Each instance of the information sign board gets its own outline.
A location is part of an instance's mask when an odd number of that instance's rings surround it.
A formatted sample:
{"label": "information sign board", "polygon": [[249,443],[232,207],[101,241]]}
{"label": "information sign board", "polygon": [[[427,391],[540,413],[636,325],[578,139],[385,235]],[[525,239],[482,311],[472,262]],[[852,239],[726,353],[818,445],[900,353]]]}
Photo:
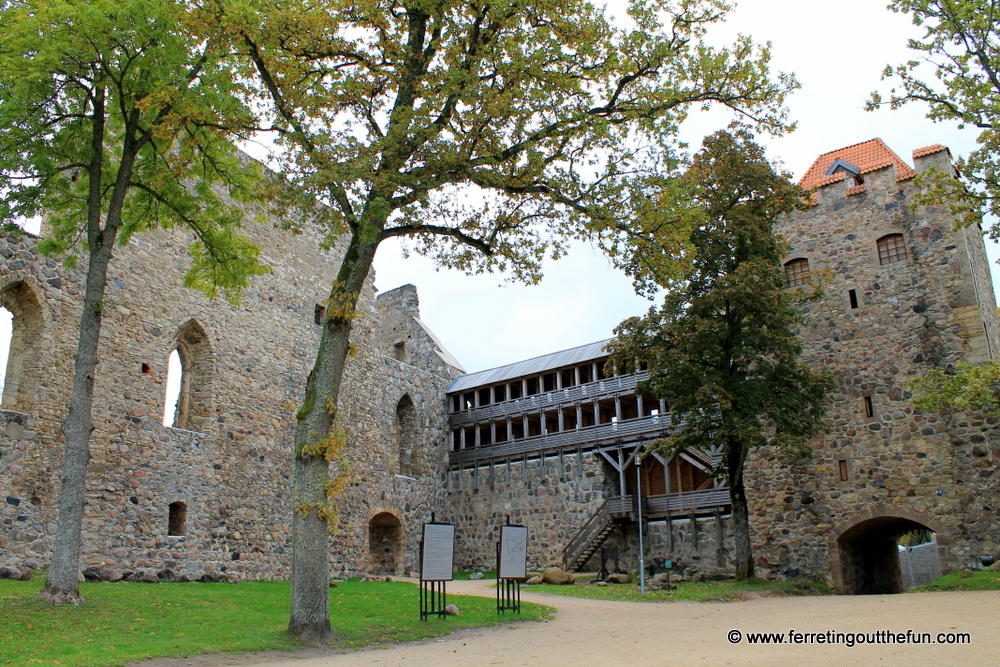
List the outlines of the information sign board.
{"label": "information sign board", "polygon": [[425,523],[423,527],[422,555],[421,560],[420,578],[424,581],[453,581],[453,561],[455,528],[454,524],[432,523]]}
{"label": "information sign board", "polygon": [[500,527],[500,542],[498,572],[498,579],[519,578],[524,578],[526,574],[527,544],[527,527],[510,525]]}

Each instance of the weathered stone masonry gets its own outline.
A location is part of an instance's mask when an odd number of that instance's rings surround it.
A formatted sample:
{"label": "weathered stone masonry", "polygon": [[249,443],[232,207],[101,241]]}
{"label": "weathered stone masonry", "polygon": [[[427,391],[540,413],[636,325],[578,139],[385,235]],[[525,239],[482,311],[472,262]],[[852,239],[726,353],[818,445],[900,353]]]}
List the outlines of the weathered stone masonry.
{"label": "weathered stone masonry", "polygon": [[[806,361],[837,375],[826,432],[813,440],[814,458],[783,466],[766,447],[752,455],[748,478],[758,574],[775,577],[790,570],[852,592],[890,592],[899,573],[894,538],[918,526],[936,532],[940,562],[948,570],[1000,551],[997,475],[1000,447],[995,420],[974,414],[919,414],[912,409],[906,383],[929,368],[998,358],[1000,330],[980,229],[956,230],[946,207],[913,207],[913,176],[933,165],[950,170],[948,150],[938,145],[915,151],[913,169],[877,140],[823,155],[805,177],[816,188],[816,205],[781,224],[796,277],[821,280],[826,296],[809,307],[801,334]],[[416,289],[409,285],[377,296],[372,277],[361,296],[340,408],[349,439],[350,484],[338,503],[341,528],[330,540],[334,574],[407,572],[416,566],[420,525],[433,514],[458,525],[456,562],[463,567],[492,566],[498,527],[508,519],[530,527],[530,564],[597,568],[597,545],[618,545],[624,567],[636,567],[636,474],[641,480],[647,562],[662,557],[705,571],[727,571],[732,551],[726,491],[703,473],[719,452],[687,452],[670,460],[632,458],[669,425],[663,404],[635,393],[636,376],[603,376],[601,343],[467,376],[420,319]],[[139,236],[112,261],[97,379],[82,558],[83,566],[225,572],[236,578],[285,577],[289,562],[290,500],[288,496],[294,414],[319,341],[317,317],[338,264],[340,251],[320,252],[315,233],[293,236],[249,220],[246,230],[261,245],[274,272],[254,282],[238,306],[212,301],[181,286],[188,241],[180,231],[157,230]],[[0,234],[0,301],[16,319],[0,420],[0,564],[49,558],[62,442],[60,426],[68,400],[83,275],[37,253],[33,236]],[[177,348],[186,367],[179,428],[163,427],[167,357]]]}
{"label": "weathered stone masonry", "polygon": [[[127,569],[167,567],[182,572],[225,571],[238,578],[287,576],[290,515],[288,492],[294,413],[320,338],[315,316],[339,262],[338,252],[319,253],[316,234],[293,236],[250,222],[246,231],[260,243],[274,272],[254,282],[238,306],[210,300],[180,285],[187,262],[187,240],[180,232],[157,230],[139,236],[112,261],[96,389],[81,565]],[[437,454],[444,388],[459,372],[446,352],[435,357],[435,343],[416,319],[417,303],[413,286],[387,293],[376,303],[373,282],[368,280],[353,338],[358,354],[349,362],[341,410],[351,435],[352,484],[341,500],[342,533],[334,539],[333,558],[337,569],[366,572],[372,561],[365,535],[372,517],[386,511],[405,524],[405,544],[398,545],[397,570],[409,565],[416,548],[412,517],[428,516],[439,496],[443,458]],[[16,393],[5,392],[0,454],[0,561],[48,557],[54,528],[63,408],[68,401],[83,276],[37,254],[34,236],[0,237],[0,294],[15,317],[14,346],[10,373],[22,379]],[[167,356],[180,346],[189,387],[187,428],[163,427]],[[406,442],[420,460],[420,475],[412,479],[397,476],[399,435],[393,431],[398,403],[406,397],[415,413]],[[406,338],[408,356],[402,361],[387,357],[381,318],[387,303],[407,311],[390,315],[392,336]],[[171,504],[184,515],[183,535],[169,535]]]}

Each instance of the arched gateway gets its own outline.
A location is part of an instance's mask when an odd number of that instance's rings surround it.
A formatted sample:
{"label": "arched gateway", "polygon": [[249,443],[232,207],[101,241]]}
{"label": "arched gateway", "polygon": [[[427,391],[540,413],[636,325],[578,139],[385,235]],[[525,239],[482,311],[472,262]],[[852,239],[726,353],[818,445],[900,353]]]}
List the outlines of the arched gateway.
{"label": "arched gateway", "polygon": [[947,550],[948,539],[947,530],[936,521],[921,514],[901,509],[879,505],[836,527],[832,533],[829,545],[832,578],[834,588],[845,594],[884,594],[901,593],[905,590],[900,562],[897,540],[906,533],[921,529],[929,530],[937,535],[938,556],[942,564],[949,562]]}
{"label": "arched gateway", "polygon": [[375,515],[369,522],[369,550],[372,572],[376,574],[391,575],[396,573],[403,550],[403,531],[400,521],[394,514],[387,512],[382,512]]}

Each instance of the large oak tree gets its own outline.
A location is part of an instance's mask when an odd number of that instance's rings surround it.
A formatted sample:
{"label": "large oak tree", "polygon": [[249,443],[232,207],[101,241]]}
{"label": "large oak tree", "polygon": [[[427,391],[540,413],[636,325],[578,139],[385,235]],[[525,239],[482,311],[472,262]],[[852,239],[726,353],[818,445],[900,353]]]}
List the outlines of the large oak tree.
{"label": "large oak tree", "polygon": [[637,0],[629,5],[628,27],[616,27],[601,10],[582,0],[298,0],[230,6],[219,0],[219,20],[247,56],[246,78],[255,77],[280,129],[281,173],[298,188],[326,206],[305,205],[311,217],[326,225],[330,244],[346,232],[350,237],[339,273],[332,282],[321,342],[298,417],[295,445],[291,634],[319,643],[330,637],[328,605],[328,524],[334,520],[329,463],[343,455],[348,436],[337,424],[337,405],[358,297],[381,241],[408,236],[417,252],[434,256],[441,265],[470,271],[505,270],[518,280],[536,281],[542,257],[561,252],[565,238],[596,238],[624,265],[645,265],[632,249],[658,223],[632,224],[655,212],[649,201],[652,186],[673,163],[678,127],[690,110],[717,103],[735,109],[747,122],[774,133],[788,129],[782,103],[795,79],[768,72],[769,52],[742,36],[727,48],[713,49],[702,41],[707,26],[722,19],[729,7],[720,0]]}
{"label": "large oak tree", "polygon": [[814,287],[789,289],[782,260],[788,246],[773,232],[778,219],[806,206],[807,193],[772,168],[763,151],[746,132],[719,132],[705,139],[703,148],[680,178],[694,197],[688,202],[664,203],[664,211],[694,225],[690,235],[690,264],[681,278],[661,281],[667,290],[661,308],[652,307],[646,316],[627,319],[616,330],[617,337],[609,347],[612,363],[619,369],[632,370],[640,363],[648,364],[649,376],[636,390],[667,401],[674,433],[654,446],[660,453],[671,456],[691,447],[722,454],[714,474],[728,482],[734,529],[736,577],[742,579],[754,576],[747,495],[744,481],[745,467],[750,450],[768,444],[790,459],[809,454],[808,439],[819,430],[825,411],[825,398],[833,383],[827,372],[815,373],[797,360],[801,349],[795,330],[804,321],[797,305],[818,295]]}
{"label": "large oak tree", "polygon": [[258,171],[237,156],[225,127],[252,127],[254,118],[238,93],[239,84],[228,67],[222,42],[200,32],[205,23],[194,5],[170,0],[13,0],[0,3],[0,217],[7,225],[44,213],[51,235],[38,244],[43,253],[66,255],[71,263],[80,255],[86,256],[86,279],[70,400],[64,424],[65,452],[60,474],[59,514],[49,575],[41,596],[60,602],[79,602],[79,555],[91,429],[91,410],[108,267],[116,244],[124,244],[134,234],[156,226],[185,226],[196,235],[187,285],[234,298],[251,275],[264,271],[257,261],[259,250],[237,232],[244,214],[234,202],[254,197]]}

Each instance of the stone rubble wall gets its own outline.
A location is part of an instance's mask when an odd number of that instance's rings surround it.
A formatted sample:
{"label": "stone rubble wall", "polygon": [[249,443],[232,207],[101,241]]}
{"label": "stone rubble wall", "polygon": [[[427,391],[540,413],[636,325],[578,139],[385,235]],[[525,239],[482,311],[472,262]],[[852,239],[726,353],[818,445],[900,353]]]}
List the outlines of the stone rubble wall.
{"label": "stone rubble wall", "polygon": [[[645,523],[643,537],[644,562],[648,570],[652,566],[662,572],[662,561],[670,560],[675,571],[691,568],[703,574],[726,574],[733,571],[733,556],[735,552],[732,533],[732,518],[728,515],[717,517],[702,517],[675,519],[670,522],[662,520]],[[639,539],[637,523],[625,525],[624,536],[621,528],[616,528],[605,541],[605,545],[619,547],[619,567],[628,572],[638,572]],[[597,572],[600,568],[601,549],[581,568],[581,572]]]}
{"label": "stone rubble wall", "polygon": [[[933,367],[947,368],[962,360],[981,361],[985,349],[997,350],[996,306],[984,280],[988,270],[979,233],[952,231],[954,221],[945,207],[911,207],[915,190],[912,181],[896,182],[892,166],[866,176],[866,191],[846,196],[843,182],[822,187],[818,205],[782,224],[779,230],[792,245],[791,257],[808,257],[813,275],[821,280],[826,295],[804,309],[809,321],[800,331],[805,363],[834,371],[838,386],[830,397],[826,432],[813,440],[814,457],[789,466],[767,447],[751,454],[747,477],[754,545],[760,574],[773,577],[783,566],[799,567],[804,575],[823,579],[836,570],[836,538],[860,519],[876,515],[905,517],[938,530],[947,569],[967,560],[967,554],[1000,550],[994,474],[1000,455],[1000,440],[995,419],[976,415],[941,415],[916,412],[910,402],[909,381]],[[907,261],[880,266],[875,241],[886,233],[903,233],[909,257]],[[860,308],[850,309],[847,290],[856,289]],[[871,397],[875,416],[866,418],[864,397]],[[850,479],[840,480],[840,460],[846,461]]]}
{"label": "stone rubble wall", "polygon": [[[537,458],[527,463],[527,482],[524,478],[524,463],[520,460],[511,462],[509,480],[506,465],[481,466],[477,477],[472,468],[449,473],[447,511],[440,519],[456,524],[455,566],[464,570],[480,568],[496,569],[496,544],[499,539],[499,528],[509,519],[512,524],[528,527],[528,563],[531,568],[555,566],[562,567],[563,551],[566,544],[602,504],[609,489],[616,489],[616,483],[605,478],[605,467],[595,454],[583,453],[580,471],[575,453],[563,456],[563,473],[559,474],[558,457],[546,457],[544,472]],[[493,478],[492,487],[490,481],[491,470]]]}
{"label": "stone rubble wall", "polygon": [[[189,239],[182,231],[158,229],[138,235],[112,259],[96,383],[81,566],[171,569],[181,572],[223,571],[235,578],[280,578],[288,575],[291,514],[289,487],[296,411],[318,346],[320,328],[314,321],[316,305],[323,303],[343,251],[320,252],[318,230],[292,235],[248,219],[244,231],[261,245],[272,273],[254,280],[237,305],[211,300],[181,285]],[[348,448],[353,482],[343,496],[340,532],[332,542],[331,559],[340,572],[366,572],[368,515],[376,506],[390,508],[402,520],[410,510],[424,514],[441,501],[444,453],[433,443],[442,442],[445,425],[444,390],[458,373],[435,356],[433,366],[422,365],[431,355],[417,356],[406,366],[386,358],[382,315],[371,276],[362,295],[352,339],[358,354],[348,362],[340,410],[351,437]],[[0,564],[25,558],[48,559],[55,519],[63,408],[68,402],[84,274],[38,255],[35,236],[0,234],[0,292],[24,282],[40,309],[40,323],[34,341],[39,380],[24,413],[0,412],[0,491],[7,500],[0,515]],[[207,338],[207,359],[199,360],[199,432],[163,426],[168,356],[192,319]],[[388,436],[399,396],[406,391],[419,407],[430,475],[419,480],[400,480],[385,470],[384,460],[396,451]],[[186,504],[186,530],[184,536],[168,536],[168,507],[176,501]],[[406,557],[413,560],[420,527],[408,524]],[[425,329],[409,315],[393,319],[393,327],[411,326],[417,339]]]}

